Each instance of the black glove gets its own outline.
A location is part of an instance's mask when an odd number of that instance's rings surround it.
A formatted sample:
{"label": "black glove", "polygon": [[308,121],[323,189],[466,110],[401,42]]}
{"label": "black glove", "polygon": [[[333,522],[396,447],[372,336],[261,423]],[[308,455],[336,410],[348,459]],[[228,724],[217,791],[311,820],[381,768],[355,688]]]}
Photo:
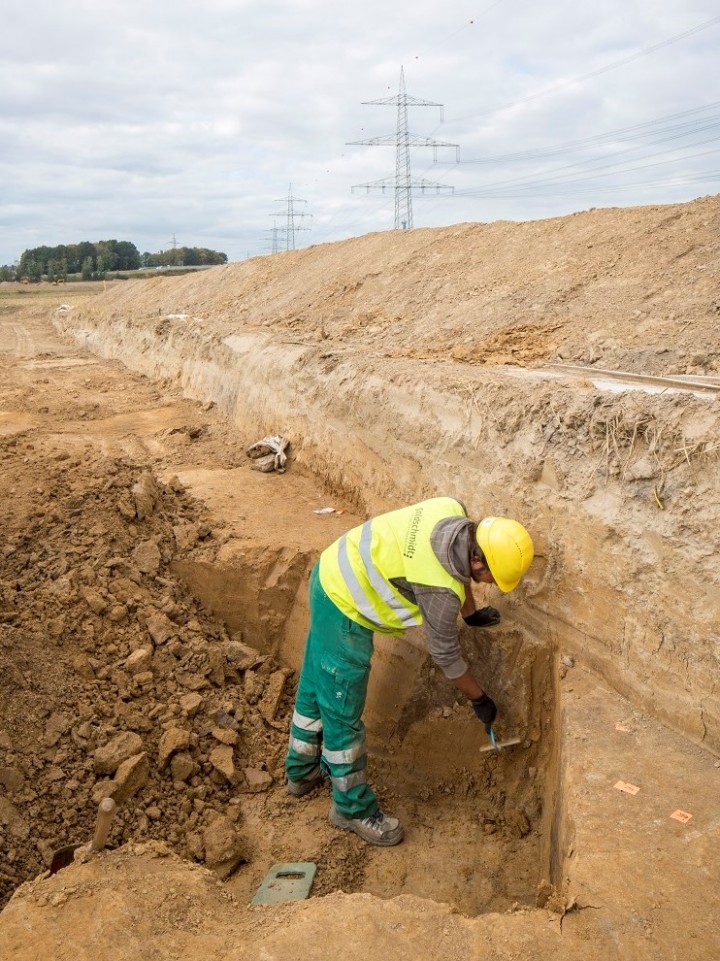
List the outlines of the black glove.
{"label": "black glove", "polygon": [[485,692],[479,699],[471,701],[473,709],[478,719],[483,723],[488,734],[489,734],[497,713],[497,708],[494,702]]}
{"label": "black glove", "polygon": [[493,607],[487,606],[476,611],[464,618],[465,623],[472,627],[492,626],[498,624],[501,618],[500,613]]}

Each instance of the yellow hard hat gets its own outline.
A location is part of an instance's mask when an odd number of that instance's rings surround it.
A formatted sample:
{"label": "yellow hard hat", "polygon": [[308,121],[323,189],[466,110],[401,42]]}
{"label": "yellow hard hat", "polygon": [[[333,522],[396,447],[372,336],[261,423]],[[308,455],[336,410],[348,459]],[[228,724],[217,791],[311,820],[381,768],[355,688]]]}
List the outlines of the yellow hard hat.
{"label": "yellow hard hat", "polygon": [[484,555],[491,574],[500,590],[507,593],[515,589],[528,569],[534,557],[534,550],[532,540],[527,530],[517,521],[503,517],[485,517],[478,525],[476,533],[477,541]]}

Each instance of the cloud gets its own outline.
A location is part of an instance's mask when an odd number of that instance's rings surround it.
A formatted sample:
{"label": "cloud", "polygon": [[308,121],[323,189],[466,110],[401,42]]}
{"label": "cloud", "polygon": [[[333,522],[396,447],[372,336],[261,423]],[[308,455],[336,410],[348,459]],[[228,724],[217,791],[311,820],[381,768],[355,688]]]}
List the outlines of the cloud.
{"label": "cloud", "polygon": [[[324,0],[288,0],[281,4],[244,0],[208,0],[201,7],[182,0],[147,3],[71,0],[62,5],[40,0],[16,9],[4,25],[6,53],[0,67],[0,264],[14,261],[27,247],[112,238],[132,241],[142,251],[166,248],[174,234],[179,245],[214,247],[234,259],[268,251],[273,225],[283,228],[290,188],[312,229],[296,236],[298,246],[394,227],[395,147],[348,146],[349,142],[396,135],[397,107],[365,103],[397,96],[401,65],[409,96],[445,105],[407,108],[410,133],[459,144],[460,164],[452,151],[418,148],[411,151],[412,179],[453,185],[455,196],[429,190],[413,199],[414,226],[437,226],[465,220],[530,219],[594,206],[677,202],[715,191],[720,113],[712,92],[718,88],[720,19],[711,0],[610,0],[601,7],[560,0],[541,5],[519,0],[437,2],[343,5]],[[384,192],[351,188],[385,178],[392,187]]]}

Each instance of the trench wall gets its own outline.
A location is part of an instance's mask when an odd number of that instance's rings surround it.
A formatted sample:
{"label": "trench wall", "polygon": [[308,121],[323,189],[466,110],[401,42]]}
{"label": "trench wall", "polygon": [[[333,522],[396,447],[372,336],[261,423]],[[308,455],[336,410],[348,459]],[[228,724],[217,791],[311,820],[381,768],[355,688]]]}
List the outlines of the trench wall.
{"label": "trench wall", "polygon": [[[205,323],[85,311],[60,316],[56,326],[87,348],[158,381],[176,384],[190,397],[215,403],[251,442],[268,433],[282,433],[292,440],[295,464],[320,476],[331,490],[348,497],[360,513],[368,514],[439,493],[459,496],[475,517],[495,513],[515,516],[532,531],[538,557],[520,590],[492,601],[550,649],[572,655],[641,708],[711,750],[720,751],[719,661],[720,578],[715,561],[715,529],[720,498],[715,463],[698,460],[674,478],[676,502],[661,504],[651,496],[653,479],[623,485],[617,471],[591,470],[582,441],[583,413],[598,403],[589,385],[548,388],[456,363],[394,361],[316,345],[283,343],[258,330],[219,337]],[[671,405],[675,426],[686,416],[707,431],[720,427],[717,405],[694,400],[687,412]],[[665,418],[668,400],[649,396],[635,401],[640,416]]]}

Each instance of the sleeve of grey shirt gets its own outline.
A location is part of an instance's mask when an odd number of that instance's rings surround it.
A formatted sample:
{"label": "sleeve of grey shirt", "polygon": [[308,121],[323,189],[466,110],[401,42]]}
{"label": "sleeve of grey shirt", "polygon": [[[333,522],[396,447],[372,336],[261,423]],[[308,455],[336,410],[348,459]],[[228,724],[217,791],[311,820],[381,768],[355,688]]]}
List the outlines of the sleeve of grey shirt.
{"label": "sleeve of grey shirt", "polygon": [[433,660],[449,680],[459,677],[469,669],[463,656],[458,636],[458,619],[460,611],[460,601],[456,594],[448,588],[430,587],[413,584],[413,590],[422,615],[429,652]]}

